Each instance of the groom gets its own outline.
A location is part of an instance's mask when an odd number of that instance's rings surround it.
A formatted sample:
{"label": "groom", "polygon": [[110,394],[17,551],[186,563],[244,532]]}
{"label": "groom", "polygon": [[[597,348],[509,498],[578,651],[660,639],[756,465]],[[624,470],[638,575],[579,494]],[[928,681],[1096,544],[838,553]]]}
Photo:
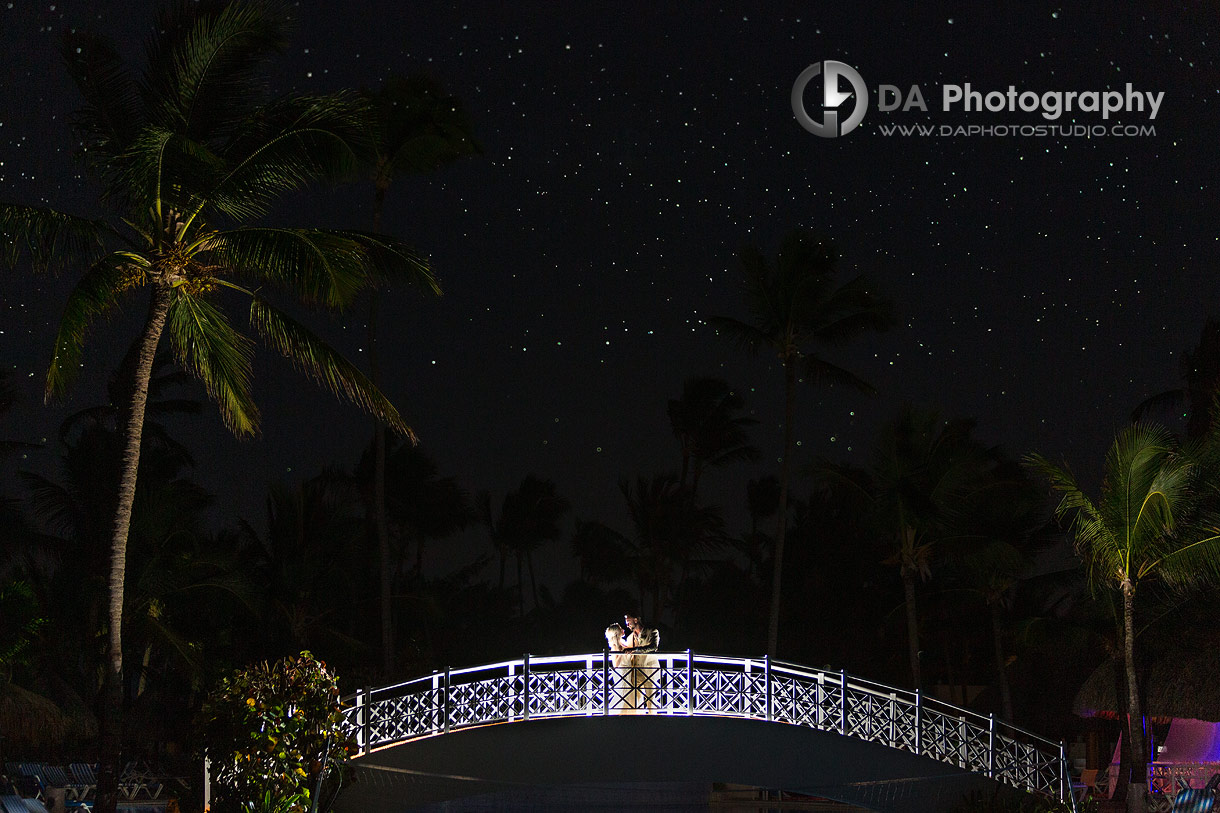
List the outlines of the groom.
{"label": "groom", "polygon": [[623,617],[630,632],[623,639],[623,652],[632,654],[631,682],[637,693],[636,698],[642,698],[642,708],[649,709],[653,708],[653,696],[660,670],[659,659],[648,653],[655,653],[659,648],[660,638],[659,631],[654,628],[645,628],[640,617],[630,611]]}
{"label": "groom", "polygon": [[630,633],[624,638],[624,647],[623,651],[635,653],[649,653],[656,652],[659,648],[660,634],[656,628],[645,629],[639,616],[633,613],[628,613],[623,617]]}

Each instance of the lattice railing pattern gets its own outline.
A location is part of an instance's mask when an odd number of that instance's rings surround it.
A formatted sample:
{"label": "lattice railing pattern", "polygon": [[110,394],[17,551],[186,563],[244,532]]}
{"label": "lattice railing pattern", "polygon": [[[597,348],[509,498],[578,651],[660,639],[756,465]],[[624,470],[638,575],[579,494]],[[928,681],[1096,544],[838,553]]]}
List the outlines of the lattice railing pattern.
{"label": "lattice railing pattern", "polygon": [[683,653],[663,653],[616,667],[606,654],[536,657],[438,673],[394,686],[365,690],[345,699],[344,722],[363,752],[403,741],[481,724],[560,716],[633,714],[726,716],[773,721],[837,733],[907,751],[988,776],[1006,784],[1071,802],[1063,746],[986,716],[911,692],[866,681],[846,674],[769,661]]}

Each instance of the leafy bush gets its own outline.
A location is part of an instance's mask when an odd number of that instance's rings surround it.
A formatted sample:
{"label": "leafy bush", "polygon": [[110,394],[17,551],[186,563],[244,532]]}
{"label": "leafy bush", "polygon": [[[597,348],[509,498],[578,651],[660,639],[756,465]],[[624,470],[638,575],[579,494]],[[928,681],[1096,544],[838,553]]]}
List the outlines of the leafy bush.
{"label": "leafy bush", "polygon": [[272,664],[265,663],[241,670],[221,680],[201,710],[201,725],[215,783],[220,786],[214,806],[215,811],[241,811],[245,813],[311,813],[314,797],[327,773],[340,767],[356,746],[341,732],[342,710],[336,677],[308,652],[284,659]]}

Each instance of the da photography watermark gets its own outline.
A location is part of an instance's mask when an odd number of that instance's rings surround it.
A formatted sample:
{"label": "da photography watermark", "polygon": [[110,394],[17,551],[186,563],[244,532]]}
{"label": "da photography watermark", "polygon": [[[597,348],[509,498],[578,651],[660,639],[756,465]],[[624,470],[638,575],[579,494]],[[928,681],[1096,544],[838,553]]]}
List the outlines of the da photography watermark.
{"label": "da photography watermark", "polygon": [[[877,131],[885,136],[948,137],[971,136],[994,137],[1133,137],[1155,135],[1155,125],[1111,122],[1111,118],[1139,116],[1148,122],[1155,121],[1166,93],[1138,90],[1129,82],[1123,90],[1040,91],[1009,85],[1003,90],[977,89],[968,81],[962,84],[943,84],[935,91],[926,93],[920,85],[877,84],[875,91],[878,112],[886,114],[886,121],[877,123]],[[831,138],[847,135],[860,124],[869,108],[870,90],[859,72],[843,62],[828,60],[811,65],[799,74],[792,88],[791,102],[794,115],[803,128],[820,137]],[[990,119],[987,123],[943,124],[899,120],[905,114],[930,113],[929,98],[939,102],[939,112],[949,115],[1037,114],[1038,119],[1019,121]],[[817,103],[812,111],[806,99],[818,91]],[[1080,116],[1085,121],[1059,122],[1065,116]],[[1087,121],[1099,116],[1101,123]]]}
{"label": "da photography watermark", "polygon": [[[863,79],[855,69],[839,61],[827,60],[808,67],[800,73],[792,89],[791,104],[797,119],[805,129],[821,137],[830,138],[848,134],[860,123],[867,111],[868,103],[868,91]],[[810,116],[805,106],[804,97],[806,88],[813,79],[820,77],[821,97],[822,104],[816,119]],[[853,107],[844,120],[840,123],[840,109],[849,99],[854,99]],[[840,88],[840,80],[847,80],[852,92],[843,92]]]}

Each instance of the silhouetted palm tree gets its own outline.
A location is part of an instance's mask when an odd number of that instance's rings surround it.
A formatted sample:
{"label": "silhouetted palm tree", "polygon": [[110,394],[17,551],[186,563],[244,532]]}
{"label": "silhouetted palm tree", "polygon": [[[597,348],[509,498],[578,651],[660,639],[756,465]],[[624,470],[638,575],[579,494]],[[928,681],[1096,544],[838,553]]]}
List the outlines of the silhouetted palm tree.
{"label": "silhouetted palm tree", "polygon": [[780,484],[778,478],[772,474],[761,478],[748,481],[746,491],[747,508],[751,525],[748,536],[738,542],[739,549],[746,555],[749,561],[749,575],[753,578],[756,574],[761,577],[763,565],[768,551],[772,546],[772,540],[760,530],[760,525],[767,519],[776,515],[779,510],[780,500]]}
{"label": "silhouetted palm tree", "polygon": [[[376,93],[367,91],[363,94],[368,103],[368,123],[371,134],[374,194],[373,230],[381,233],[386,195],[396,177],[427,173],[481,151],[473,137],[471,124],[457,99],[446,94],[438,82],[422,74],[405,77],[390,77]],[[385,483],[386,438],[384,425],[379,419],[374,426],[374,467],[372,483],[372,514],[378,542],[381,610],[382,666],[387,676],[394,671],[394,637],[391,598],[390,536],[386,510]],[[375,385],[381,386],[379,362],[378,320],[379,295],[375,290],[369,295],[368,354],[371,377]]]}
{"label": "silhouetted palm tree", "polygon": [[264,616],[274,625],[273,641],[289,641],[293,651],[328,647],[331,651],[356,651],[361,645],[345,628],[354,601],[367,597],[361,580],[359,551],[363,537],[359,498],[347,473],[331,468],[314,477],[287,485],[271,487],[267,500],[267,531],[261,535],[245,522],[242,526],[247,559],[260,584],[265,585],[265,597],[270,606]]}
{"label": "silhouetted palm tree", "polygon": [[738,414],[744,407],[744,401],[722,378],[698,377],[684,381],[682,398],[668,400],[667,411],[672,429],[681,446],[682,464],[679,485],[687,486],[689,473],[691,493],[696,494],[704,465],[718,467],[737,462],[758,460],[760,452],[749,443],[747,429],[757,424],[756,420]]}
{"label": "silhouetted palm tree", "polygon": [[648,479],[640,476],[633,485],[625,479],[620,481],[620,489],[627,503],[633,534],[629,542],[629,552],[624,568],[634,573],[639,583],[641,594],[651,598],[651,618],[658,623],[678,588],[692,569],[706,563],[703,557],[724,545],[723,522],[718,509],[698,504],[689,488],[683,487],[673,475],[665,474]]}
{"label": "silhouetted palm tree", "polygon": [[[19,399],[19,393],[14,381],[15,375],[15,370],[11,368],[2,368],[0,372],[0,418],[9,412]],[[39,448],[38,444],[18,440],[10,438],[0,438],[0,461],[21,451],[27,451]]]}
{"label": "silhouetted palm tree", "polygon": [[773,658],[777,655],[780,600],[791,461],[794,450],[794,427],[796,415],[796,385],[800,379],[816,383],[847,385],[862,391],[872,390],[861,378],[815,354],[824,347],[839,344],[868,331],[886,330],[895,323],[889,303],[877,296],[867,281],[860,276],[836,287],[835,281],[836,250],[827,242],[815,240],[799,231],[788,234],[774,263],[769,262],[756,248],[743,251],[744,291],[750,321],[715,316],[709,321],[718,331],[755,353],[765,349],[777,354],[783,367],[785,388],[784,443],[780,474],[780,505],[773,559],[772,592],[768,634],[768,652]]}
{"label": "silhouetted palm tree", "polygon": [[986,484],[988,475],[996,463],[995,455],[972,437],[974,421],[966,419],[945,421],[936,413],[907,407],[880,429],[869,467],[863,470],[829,464],[815,466],[815,473],[837,488],[855,490],[870,506],[890,543],[891,556],[885,562],[898,568],[904,591],[909,663],[914,687],[922,688],[921,652],[917,584],[930,578],[938,558],[944,555],[943,544],[960,534],[962,517],[968,512],[973,493]]}
{"label": "silhouetted palm tree", "polygon": [[1183,387],[1158,394],[1141,403],[1133,412],[1131,420],[1139,422],[1155,409],[1185,410],[1187,438],[1204,439],[1213,425],[1220,388],[1220,320],[1208,318],[1201,332],[1198,344],[1194,349],[1182,353],[1179,362],[1179,370]]}
{"label": "silhouetted palm tree", "polygon": [[600,584],[615,584],[630,580],[631,576],[625,566],[631,553],[630,543],[618,532],[599,521],[578,520],[571,541],[571,552],[579,561],[582,581]]}
{"label": "silhouetted palm tree", "polygon": [[1006,460],[984,475],[967,496],[968,504],[960,513],[957,530],[945,542],[953,566],[955,581],[981,601],[989,616],[994,660],[1003,718],[1010,721],[1015,718],[1008,674],[1009,656],[1005,642],[1017,586],[1029,575],[1035,556],[1054,543],[1057,529],[1048,522],[1044,497],[1018,464]]}
{"label": "silhouetted palm tree", "polygon": [[518,488],[505,496],[497,519],[492,516],[490,495],[484,492],[477,499],[484,524],[488,527],[495,548],[500,558],[500,587],[503,587],[505,558],[510,554],[516,558],[517,576],[518,610],[524,616],[524,591],[523,564],[528,568],[535,609],[538,605],[537,585],[533,564],[533,552],[545,543],[558,540],[563,534],[558,522],[570,511],[570,502],[557,494],[555,483],[530,474],[525,477]]}
{"label": "silhouetted palm tree", "polygon": [[73,119],[87,165],[101,183],[106,219],[87,219],[35,206],[0,206],[0,236],[10,266],[26,251],[37,269],[53,265],[82,272],[64,310],[47,379],[47,396],[62,394],[76,372],[90,322],[125,305],[136,288],[149,296],[124,432],[126,439],[111,549],[110,654],[98,813],[113,813],[117,800],[114,764],[119,761],[122,669],[121,627],[128,531],[136,485],[149,374],[163,332],[168,334],[177,359],[204,383],[230,429],[241,436],[256,432],[259,416],[250,394],[252,342],[237,331],[216,302],[221,292],[247,297],[250,326],[263,340],[316,380],[374,413],[398,432],[412,434],[391,403],[359,371],[301,324],[270,304],[265,292],[285,291],[312,305],[341,308],[367,287],[398,276],[435,289],[427,264],[402,242],[365,232],[253,226],[278,198],[317,180],[347,177],[355,170],[365,137],[360,106],[344,95],[268,97],[259,76],[267,59],[285,48],[286,16],[277,7],[255,2],[174,4],[158,17],[143,72],[132,73],[109,42],[92,34],[69,33],[62,52],[85,102]]}

